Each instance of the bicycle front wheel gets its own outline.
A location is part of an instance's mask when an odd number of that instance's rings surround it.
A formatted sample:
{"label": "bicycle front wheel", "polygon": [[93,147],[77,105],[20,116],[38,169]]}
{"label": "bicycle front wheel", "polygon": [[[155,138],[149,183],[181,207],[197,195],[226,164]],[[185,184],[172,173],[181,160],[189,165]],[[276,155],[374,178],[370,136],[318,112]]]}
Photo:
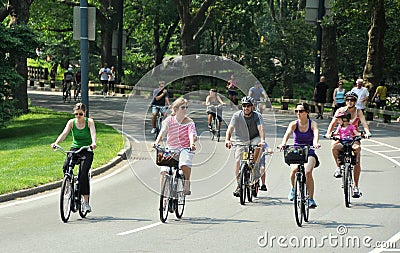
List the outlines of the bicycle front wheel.
{"label": "bicycle front wheel", "polygon": [[302,207],[303,203],[301,194],[303,190],[303,187],[301,183],[300,178],[301,175],[296,175],[294,183],[294,200],[293,198],[294,205],[294,209],[295,219],[298,226],[301,227],[302,225],[302,221],[303,215],[302,217],[303,211],[302,213],[303,208]]}
{"label": "bicycle front wheel", "polygon": [[62,221],[65,223],[67,222],[70,216],[71,212],[72,201],[73,195],[73,185],[69,176],[64,176],[64,177],[61,188],[60,201],[60,213]]}
{"label": "bicycle front wheel", "polygon": [[175,201],[175,211],[176,217],[180,219],[182,218],[185,206],[185,198],[184,189],[185,179],[184,175],[180,175],[174,179],[177,180],[176,198]]}
{"label": "bicycle front wheel", "polygon": [[352,166],[348,163],[345,163],[344,167],[343,188],[344,189],[345,205],[346,207],[350,207],[350,199],[352,190],[351,181],[351,173],[350,166]]}
{"label": "bicycle front wheel", "polygon": [[165,175],[163,178],[161,186],[160,200],[160,204],[159,211],[160,219],[163,223],[166,222],[168,215],[169,210],[170,194],[170,180],[171,180],[169,175]]}
{"label": "bicycle front wheel", "polygon": [[240,190],[239,193],[240,197],[240,201],[241,205],[243,205],[245,204],[246,192],[246,175],[247,165],[242,165],[240,173],[239,182],[239,186]]}
{"label": "bicycle front wheel", "polygon": [[253,198],[252,200],[253,195],[252,194],[252,190],[254,185],[252,184],[253,178],[253,176],[250,170],[250,168],[248,168],[248,170],[246,172],[247,176],[245,177],[247,178],[246,183],[246,192],[247,198],[249,202],[252,202]]}

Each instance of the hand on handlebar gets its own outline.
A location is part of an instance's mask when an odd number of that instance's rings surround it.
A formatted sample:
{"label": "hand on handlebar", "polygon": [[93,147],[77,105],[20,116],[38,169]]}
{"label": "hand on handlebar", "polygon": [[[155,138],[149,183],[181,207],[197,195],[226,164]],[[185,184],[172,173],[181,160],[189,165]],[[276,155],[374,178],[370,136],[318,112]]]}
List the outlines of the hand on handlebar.
{"label": "hand on handlebar", "polygon": [[226,140],[225,142],[225,146],[229,149],[232,147],[232,142],[230,140]]}

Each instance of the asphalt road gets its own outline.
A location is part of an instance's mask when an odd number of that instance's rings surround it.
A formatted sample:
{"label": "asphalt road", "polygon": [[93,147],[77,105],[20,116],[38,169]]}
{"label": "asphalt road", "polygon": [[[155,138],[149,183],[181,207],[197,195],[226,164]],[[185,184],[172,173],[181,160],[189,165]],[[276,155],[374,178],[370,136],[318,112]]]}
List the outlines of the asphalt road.
{"label": "asphalt road", "polygon": [[[192,195],[188,199],[183,219],[179,220],[171,213],[166,224],[159,223],[158,214],[158,200],[159,176],[157,167],[153,163],[154,152],[150,147],[152,141],[146,107],[150,101],[139,97],[123,98],[105,98],[94,95],[91,100],[91,116],[97,121],[109,122],[128,136],[132,145],[132,157],[92,180],[92,191],[91,204],[94,211],[82,220],[77,213],[72,214],[69,222],[65,224],[60,220],[58,207],[59,189],[21,199],[0,204],[0,228],[1,252],[188,252],[371,252],[383,252],[383,249],[372,248],[378,244],[400,250],[400,198],[398,194],[400,155],[399,135],[395,128],[371,128],[373,139],[363,141],[361,187],[363,198],[354,199],[351,208],[345,208],[340,180],[333,178],[333,161],[330,154],[329,141],[321,140],[322,148],[317,151],[322,165],[314,171],[315,197],[318,207],[310,212],[310,222],[299,228],[295,223],[292,203],[286,199],[290,189],[289,180],[289,169],[283,162],[283,153],[276,153],[269,159],[267,182],[268,192],[261,192],[254,202],[241,206],[238,199],[231,194],[234,189],[233,156],[222,143],[210,142],[205,123],[204,106],[196,103],[190,104],[190,116],[195,120],[200,139],[192,171]],[[279,142],[289,121],[295,119],[294,115],[275,115],[270,112],[265,115],[268,142],[273,147],[277,136]],[[45,106],[59,110],[71,111],[72,105],[63,105],[57,94],[49,93],[30,93],[32,104]],[[317,120],[322,133],[327,128],[328,120]],[[229,121],[231,111],[225,110],[223,119]]]}

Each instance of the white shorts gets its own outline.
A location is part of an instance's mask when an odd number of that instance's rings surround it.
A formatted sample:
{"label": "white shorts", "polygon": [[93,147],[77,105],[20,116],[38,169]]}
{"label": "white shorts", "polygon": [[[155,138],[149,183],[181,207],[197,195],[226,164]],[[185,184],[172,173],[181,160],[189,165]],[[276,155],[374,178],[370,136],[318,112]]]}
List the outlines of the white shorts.
{"label": "white shorts", "polygon": [[[192,161],[194,154],[194,152],[190,151],[191,150],[184,148],[186,149],[181,149],[179,157],[179,165],[180,169],[183,165],[185,165],[191,168],[192,166]],[[160,173],[165,172],[167,172],[169,169],[169,167],[165,166],[160,166]]]}

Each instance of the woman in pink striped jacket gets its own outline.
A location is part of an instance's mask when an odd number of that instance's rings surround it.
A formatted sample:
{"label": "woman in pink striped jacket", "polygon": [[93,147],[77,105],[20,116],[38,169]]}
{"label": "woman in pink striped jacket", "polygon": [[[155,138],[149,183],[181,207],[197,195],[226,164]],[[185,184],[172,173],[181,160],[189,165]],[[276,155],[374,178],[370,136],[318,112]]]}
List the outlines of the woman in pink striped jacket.
{"label": "woman in pink striped jacket", "polygon": [[[178,151],[180,152],[179,161],[179,166],[182,170],[185,176],[186,181],[185,184],[185,195],[191,195],[190,186],[190,179],[193,155],[196,149],[195,142],[197,139],[197,134],[194,121],[186,115],[188,107],[188,101],[182,97],[177,99],[176,99],[172,105],[172,113],[163,121],[161,130],[156,140],[154,145],[158,145],[166,133],[167,135],[166,147],[170,150]],[[163,167],[161,169],[161,177],[165,174],[167,168]]]}

